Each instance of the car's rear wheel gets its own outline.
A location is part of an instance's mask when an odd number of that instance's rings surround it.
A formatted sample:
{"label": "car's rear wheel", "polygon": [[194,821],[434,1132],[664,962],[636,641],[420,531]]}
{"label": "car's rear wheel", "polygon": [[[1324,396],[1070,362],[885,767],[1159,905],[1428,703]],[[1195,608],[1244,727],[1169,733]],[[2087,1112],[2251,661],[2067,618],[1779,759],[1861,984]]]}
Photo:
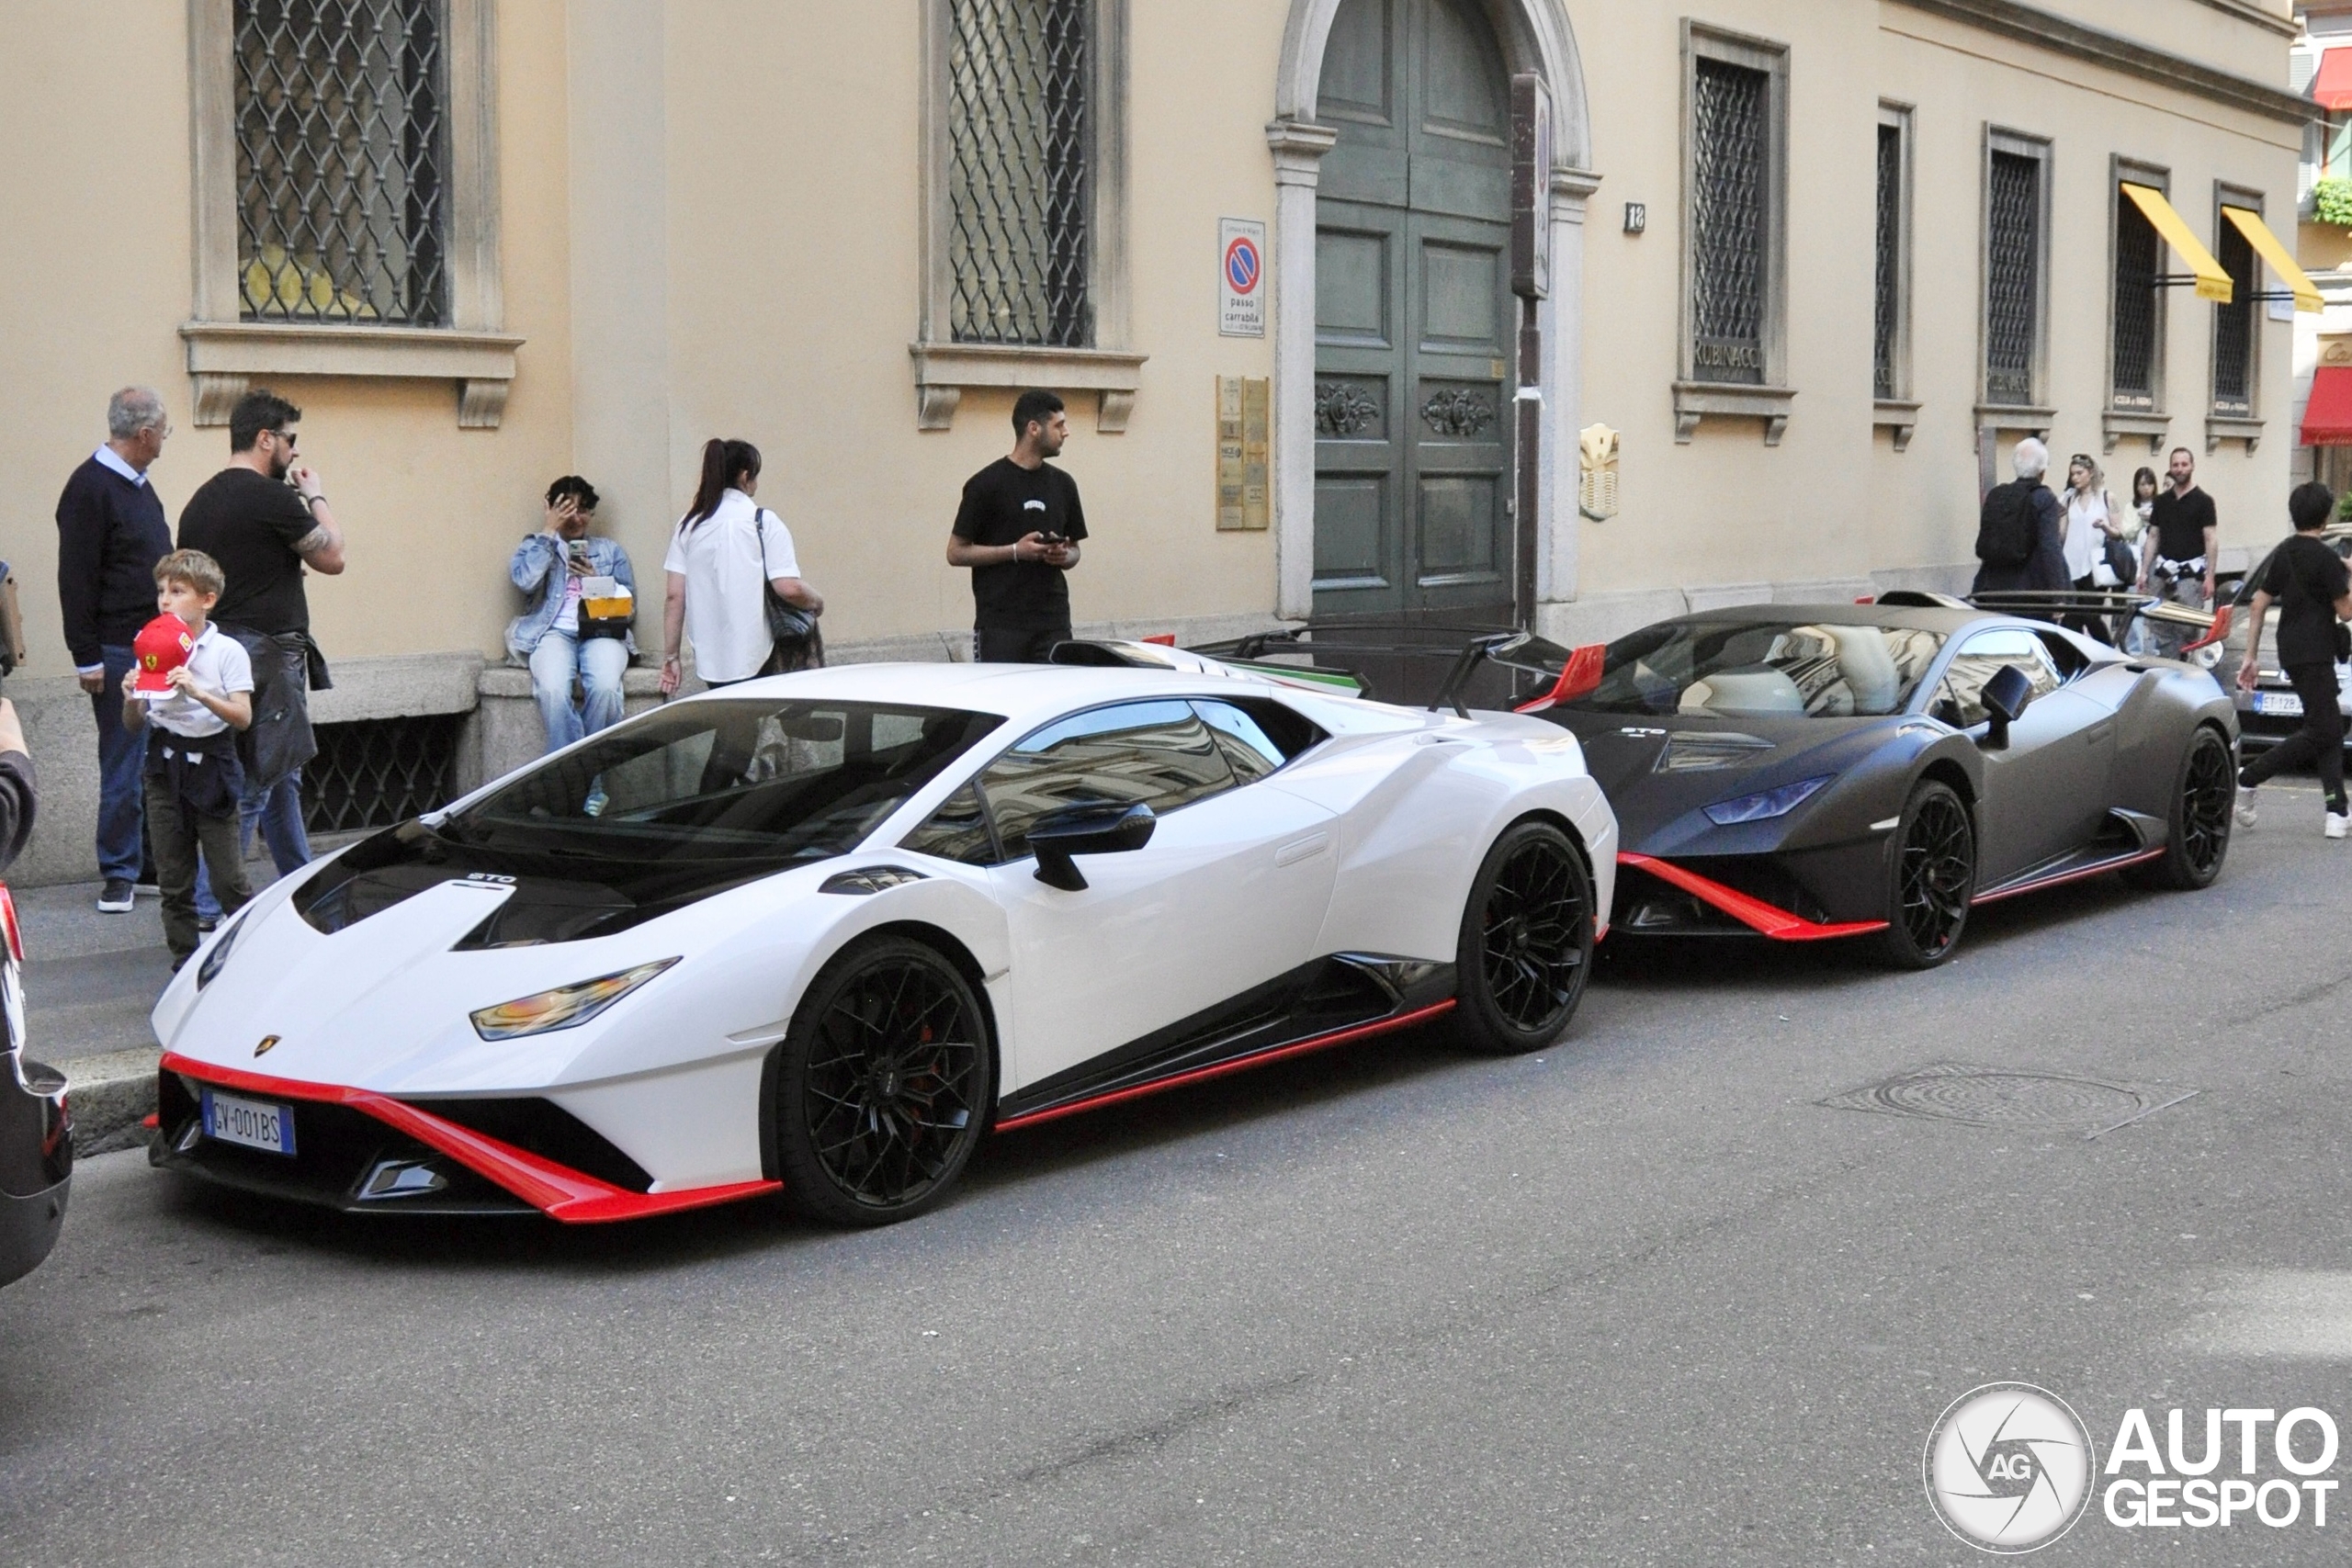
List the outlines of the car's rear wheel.
{"label": "car's rear wheel", "polygon": [[965,976],[938,950],[908,937],[880,937],[851,946],[820,974],[797,1010],[777,1061],[773,1113],[777,1161],[788,1201],[809,1217],[835,1224],[873,1225],[910,1218],[942,1201],[964,1169],[985,1128],[994,1080],[993,1052],[985,1015]]}
{"label": "car's rear wheel", "polygon": [[1513,825],[1492,846],[1473,883],[1460,931],[1457,953],[1459,1021],[1463,1038],[1475,1049],[1494,1054],[1518,1054],[1549,1046],[1564,1033],[1580,1000],[1590,969],[1595,939],[1595,908],[1591,878],[1577,847],[1560,828],[1532,818]]}
{"label": "car's rear wheel", "polygon": [[2225,859],[2231,837],[2236,789],[2235,766],[2228,742],[2211,727],[2199,726],[2183,758],[2168,817],[2168,838],[2164,855],[2126,870],[2124,876],[2134,886],[2154,889],[2193,890],[2207,887],[2218,877]]}
{"label": "car's rear wheel", "polygon": [[1956,948],[1967,921],[1977,868],[1973,823],[1963,801],[1948,784],[1930,779],[1917,784],[1899,818],[1887,859],[1889,922],[1881,942],[1885,957],[1897,968],[1924,969],[1941,964]]}

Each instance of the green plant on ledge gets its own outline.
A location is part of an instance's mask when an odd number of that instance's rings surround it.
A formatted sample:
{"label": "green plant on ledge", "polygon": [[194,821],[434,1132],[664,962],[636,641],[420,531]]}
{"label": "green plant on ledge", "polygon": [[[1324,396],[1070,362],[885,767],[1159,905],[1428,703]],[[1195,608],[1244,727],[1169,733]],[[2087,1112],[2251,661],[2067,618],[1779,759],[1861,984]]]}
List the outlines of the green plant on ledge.
{"label": "green plant on ledge", "polygon": [[2338,177],[2318,179],[2312,188],[2313,213],[2317,220],[2325,224],[2352,229],[2352,179]]}

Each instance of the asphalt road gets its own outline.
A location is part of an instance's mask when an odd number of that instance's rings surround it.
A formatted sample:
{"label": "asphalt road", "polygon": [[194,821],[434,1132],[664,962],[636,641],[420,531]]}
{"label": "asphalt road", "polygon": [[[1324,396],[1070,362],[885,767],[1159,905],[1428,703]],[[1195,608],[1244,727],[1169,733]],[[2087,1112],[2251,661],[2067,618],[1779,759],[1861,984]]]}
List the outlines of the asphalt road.
{"label": "asphalt road", "polygon": [[[1859,953],[1713,946],[1611,954],[1568,1043],[1536,1058],[1461,1056],[1437,1028],[998,1140],[951,1208],[878,1234],[826,1234],[755,1206],[618,1229],[348,1222],[184,1185],[123,1153],[85,1162],[62,1245],[45,1269],[0,1295],[0,1564],[688,1563],[1811,1564],[1979,1562],[1931,1516],[1921,1487],[1921,1448],[1939,1412],[1976,1384],[2018,1378],[2053,1390],[2082,1413],[2104,1462],[2127,1408],[2188,1408],[2193,1451],[2207,1406],[2330,1409],[2352,1450],[2352,1216],[2346,1209],[2352,846],[2320,840],[2316,795],[2275,786],[2211,893],[2143,897],[2107,879],[1980,913],[1959,962],[1927,976],[1881,974]],[[1899,1071],[1942,1061],[2086,1075],[2197,1095],[2111,1132],[1964,1124],[1818,1103]],[[2327,1527],[2123,1529],[2092,1511],[2038,1562],[2341,1563],[2352,1502],[2338,1495]]]}

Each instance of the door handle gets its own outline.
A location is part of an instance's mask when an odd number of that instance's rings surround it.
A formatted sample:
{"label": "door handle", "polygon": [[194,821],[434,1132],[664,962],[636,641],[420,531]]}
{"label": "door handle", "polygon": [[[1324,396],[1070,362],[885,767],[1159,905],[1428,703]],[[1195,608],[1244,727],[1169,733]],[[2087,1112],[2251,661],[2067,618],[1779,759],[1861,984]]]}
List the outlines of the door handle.
{"label": "door handle", "polygon": [[2086,744],[2096,745],[2111,739],[2115,727],[2113,720],[2106,720],[2094,725],[2086,734]]}
{"label": "door handle", "polygon": [[1329,843],[1329,833],[1317,831],[1282,846],[1276,852],[1275,863],[1278,868],[1284,867],[1310,859],[1323,852]]}

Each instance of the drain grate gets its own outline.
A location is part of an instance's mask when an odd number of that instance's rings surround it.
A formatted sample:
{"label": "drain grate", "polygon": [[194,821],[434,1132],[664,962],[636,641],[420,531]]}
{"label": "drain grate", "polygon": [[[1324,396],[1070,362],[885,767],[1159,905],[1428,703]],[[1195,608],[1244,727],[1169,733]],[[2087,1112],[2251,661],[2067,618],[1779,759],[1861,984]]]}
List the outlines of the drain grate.
{"label": "drain grate", "polygon": [[2112,1080],[2044,1070],[2004,1068],[1948,1062],[1932,1064],[1820,1100],[1822,1106],[2020,1131],[2076,1132],[2093,1139],[2186,1100],[2201,1091],[2174,1085]]}

